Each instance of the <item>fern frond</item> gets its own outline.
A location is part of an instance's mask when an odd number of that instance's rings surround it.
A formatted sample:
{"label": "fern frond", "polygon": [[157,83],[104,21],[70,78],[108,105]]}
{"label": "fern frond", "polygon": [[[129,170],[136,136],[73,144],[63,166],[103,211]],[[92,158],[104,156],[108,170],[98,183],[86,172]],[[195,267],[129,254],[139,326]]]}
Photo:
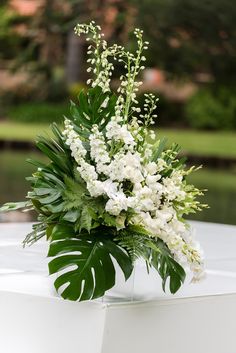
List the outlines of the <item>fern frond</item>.
{"label": "fern frond", "polygon": [[65,203],[64,210],[68,211],[72,209],[81,209],[83,205],[84,201],[83,198],[85,195],[86,191],[86,187],[81,183],[80,183],[69,177],[65,176],[64,180],[66,187],[66,188],[63,193],[63,199]]}
{"label": "fern frond", "polygon": [[121,247],[125,249],[128,253],[133,263],[139,258],[143,258],[148,262],[150,257],[150,253],[151,253],[150,249],[147,245],[147,238],[144,236],[140,234],[134,234],[130,233],[127,231],[121,231],[116,239],[115,239]]}

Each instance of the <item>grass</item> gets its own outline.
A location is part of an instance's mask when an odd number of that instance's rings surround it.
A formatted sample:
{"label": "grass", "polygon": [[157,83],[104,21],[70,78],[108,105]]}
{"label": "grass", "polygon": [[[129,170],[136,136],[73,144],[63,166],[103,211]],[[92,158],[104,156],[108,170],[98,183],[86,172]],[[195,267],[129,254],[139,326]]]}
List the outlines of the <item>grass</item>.
{"label": "grass", "polygon": [[0,123],[0,139],[7,140],[28,141],[34,141],[35,137],[39,134],[43,133],[49,133],[50,129],[49,124],[26,123],[6,122],[4,122],[6,121]]}
{"label": "grass", "polygon": [[[189,130],[157,129],[159,138],[166,136],[169,142],[177,142],[182,147],[182,151],[187,154],[207,156],[226,157],[236,158],[236,132],[209,132]],[[47,133],[51,131],[48,123],[23,123],[6,121],[4,122],[0,122],[0,139],[8,140],[33,141],[38,134]]]}
{"label": "grass", "polygon": [[48,102],[36,102],[32,103],[24,103],[17,105],[13,105],[7,108],[7,115],[10,121],[32,123],[39,121],[43,123],[49,123],[54,121],[59,122],[63,122],[63,116],[68,115],[70,110],[69,108],[69,104],[62,102],[58,103]]}
{"label": "grass", "polygon": [[236,158],[236,132],[228,132],[224,131],[216,132],[209,132],[192,130],[188,130],[158,129],[157,131],[159,137],[167,137],[169,142],[174,142],[178,143],[181,147],[183,152],[187,154],[207,156],[226,157]]}

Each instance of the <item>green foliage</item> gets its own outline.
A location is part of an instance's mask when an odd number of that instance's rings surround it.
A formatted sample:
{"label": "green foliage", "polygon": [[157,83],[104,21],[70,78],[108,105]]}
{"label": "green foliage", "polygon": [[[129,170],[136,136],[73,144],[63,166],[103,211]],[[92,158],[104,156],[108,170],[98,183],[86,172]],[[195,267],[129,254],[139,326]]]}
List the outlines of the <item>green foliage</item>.
{"label": "green foliage", "polygon": [[184,269],[173,259],[172,255],[167,247],[161,239],[155,238],[150,238],[148,232],[144,228],[137,226],[130,226],[125,229],[121,231],[116,239],[121,246],[128,252],[133,262],[138,258],[142,258],[147,262],[147,267],[152,266],[157,270],[159,274],[162,279],[163,290],[165,290],[167,281],[169,278],[169,288],[171,293],[176,293],[180,287],[184,282],[186,275]]}
{"label": "green foliage", "polygon": [[[62,286],[67,285],[65,289],[63,289],[61,294],[63,298],[73,300],[80,300],[80,301],[98,298],[104,295],[105,291],[113,287],[115,283],[115,270],[112,257],[116,260],[123,272],[126,280],[130,277],[133,269],[130,258],[115,242],[110,239],[110,234],[106,234],[104,230],[97,230],[89,235],[85,233],[80,233],[78,237],[75,233],[70,233],[70,229],[67,230],[63,229],[63,234],[67,235],[68,239],[64,239],[59,241],[54,241],[51,243],[48,256],[55,257],[49,264],[49,268],[50,274],[59,272],[59,276],[55,281],[55,286],[58,291]],[[60,275],[60,271],[66,269],[66,272]]]}
{"label": "green foliage", "polygon": [[[104,93],[101,87],[97,86],[95,88],[91,88],[85,93],[81,91],[78,98],[80,104],[71,103],[71,112],[76,128],[80,134],[88,134],[93,124],[97,124],[101,130],[104,128],[115,112],[116,96],[108,92]],[[83,126],[86,130],[88,131],[84,132],[79,128]]]}
{"label": "green foliage", "polygon": [[0,208],[0,212],[5,212],[14,211],[20,209],[25,208],[30,205],[30,203],[26,201],[22,202],[12,202],[6,203]]}
{"label": "green foliage", "polygon": [[163,290],[165,290],[166,283],[169,277],[169,288],[171,293],[176,293],[180,287],[184,282],[186,275],[184,270],[181,265],[178,264],[173,258],[169,250],[162,240],[158,239],[157,238],[156,242],[151,245],[152,249],[151,263],[153,267],[157,270],[161,277],[163,281]]}
{"label": "green foliage", "polygon": [[23,242],[23,246],[32,245],[42,238],[47,234],[47,228],[45,224],[40,222],[41,223],[37,223],[32,226],[33,230],[28,234],[27,235]]}
{"label": "green foliage", "polygon": [[186,115],[189,122],[191,126],[195,128],[208,129],[226,129],[236,129],[236,91],[235,87],[229,86],[215,86],[201,89],[187,102],[186,107]]}
{"label": "green foliage", "polygon": [[85,195],[87,190],[85,185],[82,183],[77,182],[73,179],[68,177],[69,176],[65,176],[64,180],[66,188],[65,188],[64,192],[63,197],[65,204],[65,209],[68,210],[75,209],[79,209],[83,206],[84,198]]}
{"label": "green foliage", "polygon": [[67,105],[59,103],[33,102],[35,103],[27,103],[13,106],[9,107],[7,111],[7,115],[9,118],[11,120],[19,122],[35,122],[39,123],[40,122],[44,123],[56,122],[63,122],[63,115],[68,115],[69,110]]}
{"label": "green foliage", "polygon": [[70,97],[72,101],[76,101],[78,98],[78,97],[82,90],[83,91],[85,92],[87,88],[85,84],[81,82],[81,83],[79,82],[69,85],[68,89],[69,97]]}
{"label": "green foliage", "polygon": [[6,1],[1,1],[0,8],[0,59],[13,59],[16,54],[17,56],[17,53],[20,47],[21,41],[20,37],[17,33],[17,32],[12,29],[14,23],[17,19],[19,17],[14,11],[10,10],[6,3],[5,5],[4,2]]}
{"label": "green foliage", "polygon": [[[136,17],[137,25],[144,29],[148,40],[158,44],[150,48],[150,53],[148,65],[161,68],[171,75],[194,77],[199,72],[206,72],[213,76],[217,81],[231,82],[235,82],[235,57],[236,49],[235,45],[236,37],[235,23],[236,11],[236,2],[229,0],[211,0],[207,1],[189,0],[131,0],[137,7],[137,15]],[[206,25],[210,19],[214,19],[210,25]]]}
{"label": "green foliage", "polygon": [[[150,249],[147,245],[147,237],[149,234],[141,227],[134,226],[130,226],[120,231],[119,230],[119,234],[116,239],[120,245],[121,246],[128,252],[133,263],[139,258],[144,258],[144,259],[147,263],[149,262],[150,254]],[[151,239],[148,239],[148,244],[150,240]]]}

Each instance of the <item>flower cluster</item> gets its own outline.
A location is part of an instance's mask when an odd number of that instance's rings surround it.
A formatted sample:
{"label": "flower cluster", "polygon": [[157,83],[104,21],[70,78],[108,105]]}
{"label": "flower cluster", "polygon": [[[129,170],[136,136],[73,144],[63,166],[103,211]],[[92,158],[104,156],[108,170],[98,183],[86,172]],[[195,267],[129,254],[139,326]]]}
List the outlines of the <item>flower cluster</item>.
{"label": "flower cluster", "polygon": [[[89,138],[90,148],[90,153],[85,150],[80,136],[73,129],[72,125],[66,120],[64,134],[67,143],[78,165],[77,169],[87,186],[88,191],[92,197],[103,196],[106,201],[105,208],[108,213],[115,217],[125,216],[127,210],[132,209],[133,215],[129,219],[129,223],[144,226],[150,233],[150,237],[159,237],[165,242],[175,258],[182,263],[187,262],[196,277],[201,274],[203,262],[198,247],[192,238],[188,226],[182,219],[182,215],[191,207],[195,209],[199,207],[198,202],[194,201],[189,205],[196,192],[196,188],[190,188],[183,179],[187,172],[180,169],[174,170],[169,174],[171,168],[165,157],[169,154],[164,152],[156,161],[148,160],[137,149],[138,136],[131,133],[132,125],[126,124],[120,125],[113,121],[109,122],[106,127],[104,133],[99,132],[97,125],[93,125]],[[114,144],[119,144],[120,148],[113,154],[112,150]]]}
{"label": "flower cluster", "polygon": [[[145,95],[144,113],[140,114],[141,109],[137,107],[136,94],[141,82],[136,82],[136,78],[142,69],[141,62],[146,60],[142,53],[147,46],[148,42],[143,42],[141,30],[135,30],[135,34],[138,40],[138,48],[135,56],[121,47],[108,48],[105,40],[101,40],[100,28],[93,23],[87,25],[79,25],[75,28],[77,34],[92,32],[92,38],[96,44],[93,53],[97,58],[88,61],[92,64],[96,64],[94,72],[98,77],[93,81],[92,86],[101,85],[104,91],[108,90],[108,79],[114,67],[108,60],[108,55],[123,62],[128,74],[121,77],[121,84],[118,90],[118,96],[114,115],[101,132],[98,124],[92,124],[88,141],[90,146],[85,149],[83,137],[73,129],[73,123],[68,120],[65,121],[65,129],[63,133],[72,155],[77,163],[77,169],[85,183],[91,197],[95,198],[101,196],[105,199],[105,210],[112,216],[116,218],[124,217],[123,228],[130,224],[143,226],[149,233],[150,237],[156,237],[163,240],[177,261],[183,264],[187,263],[194,274],[194,279],[202,274],[203,260],[199,247],[192,238],[188,225],[183,219],[184,214],[200,209],[200,204],[194,198],[202,193],[186,183],[186,176],[193,170],[187,171],[178,163],[177,154],[174,149],[166,150],[155,157],[155,152],[158,148],[159,141],[154,145],[149,142],[150,138],[155,139],[155,132],[149,129],[150,125],[154,123],[157,100],[153,94]],[[103,86],[101,77],[106,78]],[[93,52],[90,47],[89,54]]]}

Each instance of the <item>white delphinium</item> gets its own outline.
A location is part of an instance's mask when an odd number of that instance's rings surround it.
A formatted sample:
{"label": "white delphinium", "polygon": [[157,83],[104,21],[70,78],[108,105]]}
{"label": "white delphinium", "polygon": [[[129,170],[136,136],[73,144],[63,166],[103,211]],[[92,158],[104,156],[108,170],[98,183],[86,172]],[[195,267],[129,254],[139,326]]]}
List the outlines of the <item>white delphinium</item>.
{"label": "white delphinium", "polygon": [[87,188],[91,196],[96,197],[103,195],[107,196],[109,198],[114,197],[118,191],[117,187],[118,185],[119,184],[114,182],[110,179],[108,179],[104,181],[97,180],[93,180],[87,183]]}
{"label": "white delphinium", "polygon": [[87,68],[87,72],[93,72],[95,79],[89,79],[88,82],[93,87],[100,86],[104,92],[110,91],[110,84],[112,73],[114,69],[114,65],[109,61],[109,57],[115,58],[119,53],[124,52],[124,48],[115,44],[109,48],[105,39],[103,39],[104,35],[101,31],[101,27],[97,25],[92,21],[88,24],[78,24],[75,28],[75,33],[80,36],[82,34],[90,34],[90,37],[87,37],[87,41],[92,43],[88,48],[88,53],[91,57],[87,61],[91,66]]}
{"label": "white delphinium", "polygon": [[133,183],[141,182],[145,179],[144,178],[142,174],[142,168],[140,160],[140,156],[138,152],[133,153],[129,151],[119,151],[114,157],[110,164],[108,168],[109,170],[109,175],[112,180],[116,180],[120,182],[124,181],[125,180],[129,180]]}

